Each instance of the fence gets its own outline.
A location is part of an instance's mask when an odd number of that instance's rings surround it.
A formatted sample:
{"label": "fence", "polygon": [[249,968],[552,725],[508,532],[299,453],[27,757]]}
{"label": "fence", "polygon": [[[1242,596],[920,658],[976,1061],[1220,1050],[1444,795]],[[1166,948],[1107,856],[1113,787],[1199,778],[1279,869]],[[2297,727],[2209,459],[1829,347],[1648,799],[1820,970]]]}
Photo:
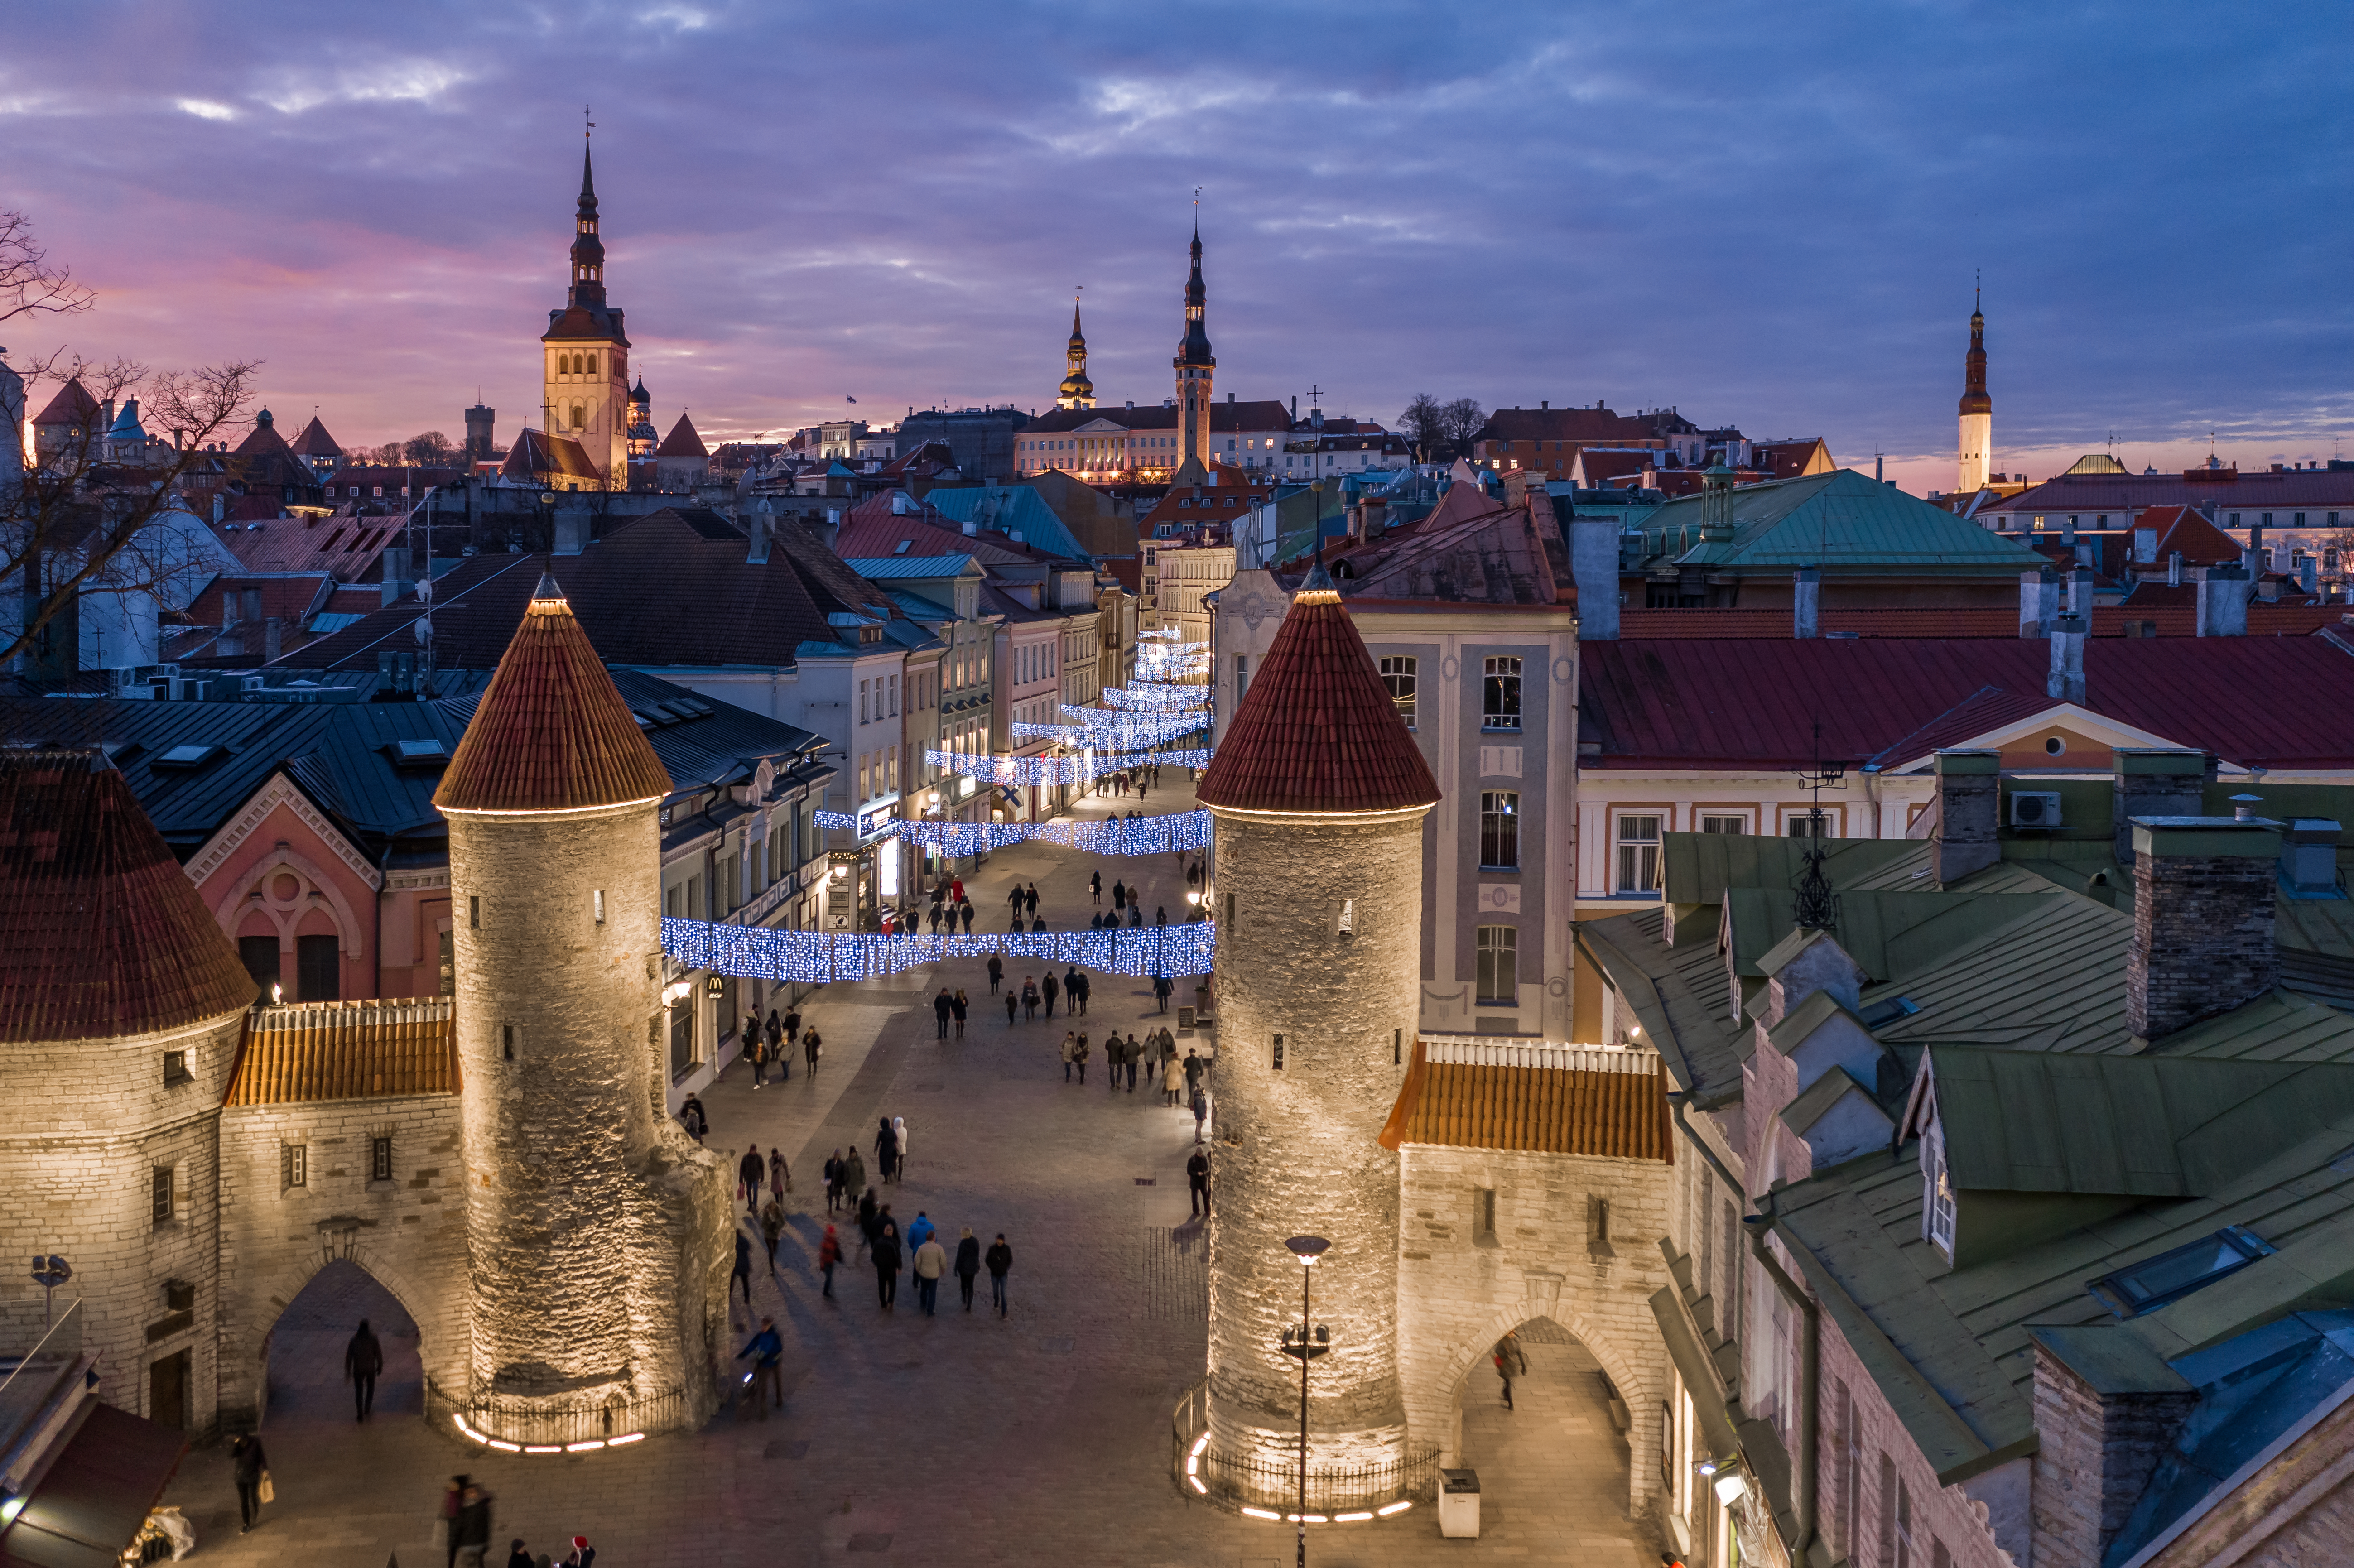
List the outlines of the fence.
{"label": "fence", "polygon": [[684,1387],[636,1397],[615,1392],[599,1399],[585,1398],[564,1404],[489,1395],[455,1398],[427,1378],[424,1404],[428,1423],[453,1423],[462,1434],[502,1451],[533,1453],[564,1452],[638,1441],[647,1435],[684,1426],[692,1414]]}
{"label": "fence", "polygon": [[[1189,1500],[1198,1496],[1230,1508],[1248,1504],[1296,1510],[1300,1489],[1299,1459],[1219,1454],[1208,1443],[1208,1378],[1188,1388],[1171,1414],[1172,1468]],[[1439,1454],[1436,1447],[1417,1451],[1396,1462],[1375,1466],[1332,1466],[1314,1463],[1312,1446],[1306,1488],[1308,1512],[1325,1515],[1375,1510],[1404,1499],[1424,1499],[1436,1494]]]}

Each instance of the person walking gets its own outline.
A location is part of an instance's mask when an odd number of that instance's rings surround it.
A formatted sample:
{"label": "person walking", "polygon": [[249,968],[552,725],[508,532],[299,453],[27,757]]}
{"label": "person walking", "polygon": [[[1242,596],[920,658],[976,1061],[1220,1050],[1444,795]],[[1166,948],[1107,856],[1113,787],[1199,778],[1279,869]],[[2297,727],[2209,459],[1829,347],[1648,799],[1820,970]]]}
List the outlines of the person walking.
{"label": "person walking", "polygon": [[764,1034],[757,1028],[752,1021],[748,1020],[742,1053],[751,1062],[753,1086],[756,1090],[765,1086],[768,1065],[770,1059],[770,1052]]}
{"label": "person walking", "polygon": [[829,1299],[832,1297],[833,1271],[842,1259],[841,1247],[835,1225],[828,1223],[825,1227],[819,1250],[817,1260],[819,1269],[823,1277],[822,1295]]}
{"label": "person walking", "polygon": [[1025,912],[1033,919],[1036,919],[1039,898],[1038,892],[1034,880],[1027,887],[1024,898]]}
{"label": "person walking", "polygon": [[1088,1044],[1085,1035],[1081,1034],[1077,1037],[1073,1049],[1073,1059],[1077,1068],[1079,1084],[1085,1086],[1087,1064],[1089,1053]]}
{"label": "person walking", "polygon": [[740,1281],[747,1308],[750,1303],[750,1243],[739,1229],[735,1234],[735,1260],[728,1291],[732,1298],[736,1285]]}
{"label": "person walking", "polygon": [[907,1228],[907,1245],[911,1249],[917,1249],[935,1234],[936,1228],[925,1211],[919,1210],[917,1216]]}
{"label": "person walking", "polygon": [[882,1184],[891,1184],[897,1166],[898,1148],[897,1139],[889,1118],[880,1118],[875,1144],[877,1171]]}
{"label": "person walking", "polygon": [[790,1173],[781,1151],[781,1146],[772,1144],[768,1161],[769,1184],[772,1201],[781,1205],[781,1199],[791,1188]]}
{"label": "person walking", "polygon": [[510,1554],[506,1562],[506,1568],[535,1568],[535,1561],[525,1548],[525,1542],[521,1537],[511,1540]]}
{"label": "person walking", "polygon": [[871,1186],[861,1192],[856,1210],[856,1220],[860,1234],[859,1251],[871,1255],[882,1217],[875,1192]]}
{"label": "person walking", "polygon": [[748,1146],[747,1151],[739,1160],[738,1196],[746,1202],[748,1213],[756,1215],[761,1188],[767,1174],[766,1161],[759,1152],[757,1142]]}
{"label": "person walking", "polygon": [[1091,990],[1091,980],[1086,971],[1074,969],[1066,981],[1066,992],[1077,998],[1077,1012],[1083,1016],[1087,1013]]}
{"label": "person walking", "polygon": [[1166,1014],[1170,998],[1174,989],[1172,980],[1165,974],[1155,974],[1151,989],[1161,1013]]}
{"label": "person walking", "polygon": [[964,934],[970,937],[975,917],[975,909],[970,901],[963,901],[958,906],[958,913],[960,919]]}
{"label": "person walking", "polygon": [[1091,898],[1094,905],[1100,907],[1103,887],[1099,870],[1091,873],[1090,883]]}
{"label": "person walking", "polygon": [[1003,966],[1002,959],[999,955],[992,953],[989,958],[987,965],[990,991],[990,994],[994,995],[999,994],[1000,987],[1003,973]]}
{"label": "person walking", "polygon": [[[231,1444],[230,1456],[241,1520],[240,1534],[247,1533],[259,1522],[261,1499],[260,1492],[268,1475],[266,1455],[257,1434],[242,1434]],[[464,1511],[462,1503],[453,1524],[452,1539],[462,1551],[466,1543],[463,1530]],[[487,1545],[487,1530],[482,1539]]]}
{"label": "person walking", "polygon": [[735,1359],[757,1355],[752,1376],[753,1397],[759,1419],[766,1422],[770,1401],[781,1411],[780,1361],[782,1344],[773,1317],[763,1316],[759,1330]]}
{"label": "person walking", "polygon": [[1043,999],[1045,1014],[1050,1019],[1054,1016],[1055,1002],[1058,992],[1058,981],[1049,969],[1041,980],[1039,989]]}
{"label": "person walking", "polygon": [[952,1000],[949,992],[944,986],[933,998],[932,1008],[936,1016],[936,1038],[944,1039],[948,1038],[949,1019],[952,1010]]}
{"label": "person walking", "polygon": [[871,1250],[871,1255],[877,1277],[878,1299],[882,1311],[890,1312],[895,1308],[897,1277],[904,1264],[900,1243],[895,1225],[885,1220],[879,1224]]}
{"label": "person walking", "polygon": [[464,1490],[456,1521],[461,1560],[481,1568],[488,1552],[492,1536],[493,1498],[482,1487],[470,1482]]}
{"label": "person walking", "polygon": [[992,1303],[1002,1319],[1008,1315],[1008,1298],[1006,1279],[1013,1262],[1013,1253],[1003,1233],[998,1233],[995,1241],[984,1255],[984,1264],[991,1278]]}
{"label": "person walking", "polygon": [[895,1176],[897,1181],[904,1182],[908,1163],[909,1149],[907,1126],[903,1116],[895,1116],[890,1119],[895,1138]]}
{"label": "person walking", "polygon": [[1061,1054],[1066,1085],[1071,1081],[1076,1062],[1076,1033],[1067,1031],[1061,1048]]}
{"label": "person walking", "polygon": [[1016,1017],[1019,1006],[1019,1000],[1015,993],[1009,989],[1004,997],[1009,1028],[1016,1022]]}
{"label": "person walking", "polygon": [[1188,1047],[1182,1065],[1182,1075],[1189,1096],[1192,1091],[1199,1086],[1207,1065],[1193,1048]]}
{"label": "person walking", "polygon": [[954,1038],[963,1039],[969,1011],[969,1003],[966,992],[960,988],[951,997],[951,1012]]}
{"label": "person walking", "polygon": [[975,1280],[981,1267],[981,1247],[970,1226],[963,1226],[952,1268],[959,1278],[963,1308],[969,1315],[972,1309]]}
{"label": "person walking", "polygon": [[783,1225],[783,1213],[779,1201],[773,1197],[762,1206],[759,1221],[769,1271],[772,1277],[776,1277],[776,1254]]}
{"label": "person walking", "polygon": [[707,1118],[699,1097],[690,1094],[681,1105],[678,1115],[682,1126],[699,1146],[703,1143],[707,1130]]}
{"label": "person walking", "polygon": [[923,1240],[916,1245],[912,1264],[921,1309],[925,1316],[935,1316],[939,1282],[948,1266],[948,1255],[935,1235],[928,1229]]}
{"label": "person walking", "polygon": [[803,1048],[808,1074],[812,1079],[822,1054],[822,1043],[819,1032],[812,1026],[803,1038]]}
{"label": "person walking", "polygon": [[859,1150],[854,1145],[843,1156],[841,1179],[843,1200],[845,1205],[854,1207],[862,1195],[867,1191],[867,1179],[863,1159]]}
{"label": "person walking", "polygon": [[1022,885],[1017,882],[1009,894],[1008,900],[1013,916],[1018,924],[1023,916],[1025,894]]}
{"label": "person walking", "polygon": [[458,1520],[465,1489],[470,1480],[465,1474],[453,1475],[446,1487],[440,1510],[446,1547],[448,1568],[453,1568],[460,1546]]}
{"label": "person walking", "polygon": [[1105,1051],[1107,1061],[1107,1078],[1109,1092],[1117,1093],[1124,1057],[1119,1037],[1115,1030],[1106,1041]]}
{"label": "person walking", "polygon": [[1190,1213],[1204,1218],[1209,1215],[1209,1190],[1210,1162],[1205,1150],[1197,1147],[1187,1160],[1185,1170],[1189,1183]]}
{"label": "person walking", "polygon": [[1501,1383],[1502,1403],[1508,1411],[1514,1409],[1512,1383],[1515,1376],[1525,1376],[1528,1369],[1525,1356],[1521,1348],[1515,1332],[1508,1330],[1495,1347],[1491,1355]]}
{"label": "person walking", "polygon": [[1116,914],[1125,910],[1128,898],[1128,890],[1124,883],[1116,881],[1113,889],[1113,909]]}
{"label": "person walking", "polygon": [[927,918],[930,933],[937,938],[943,913],[943,905],[936,898],[929,907]]}
{"label": "person walking", "polygon": [[1196,1124],[1195,1145],[1202,1144],[1204,1138],[1204,1128],[1209,1110],[1206,1092],[1197,1086],[1192,1092],[1190,1106]]}
{"label": "person walking", "polygon": [[347,1345],[345,1366],[347,1379],[354,1386],[357,1422],[365,1423],[370,1415],[376,1384],[385,1364],[382,1349],[367,1319],[362,1319]]}
{"label": "person walking", "polygon": [[1025,975],[1021,992],[1024,1022],[1034,1021],[1040,995],[1039,990],[1032,977]]}
{"label": "person walking", "polygon": [[822,1166],[822,1175],[826,1201],[826,1212],[830,1214],[835,1212],[841,1199],[843,1164],[841,1149],[835,1148]]}

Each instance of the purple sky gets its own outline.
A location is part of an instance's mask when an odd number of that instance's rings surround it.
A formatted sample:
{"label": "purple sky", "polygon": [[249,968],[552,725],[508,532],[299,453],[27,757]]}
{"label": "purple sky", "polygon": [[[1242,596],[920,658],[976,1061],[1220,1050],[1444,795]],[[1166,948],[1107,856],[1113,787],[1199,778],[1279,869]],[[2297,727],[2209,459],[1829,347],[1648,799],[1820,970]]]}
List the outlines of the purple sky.
{"label": "purple sky", "polygon": [[843,408],[888,420],[911,405],[1052,401],[1074,284],[1085,282],[1093,380],[1107,402],[1167,395],[1194,185],[1200,185],[1219,388],[1390,420],[1417,390],[1498,404],[1664,405],[1762,437],[1819,433],[1858,467],[1883,450],[1909,488],[1949,485],[1973,268],[1986,269],[1997,467],[2043,475],[2110,435],[2132,467],[2203,458],[2208,429],[2241,464],[2331,456],[2353,416],[2348,276],[2354,134],[2342,7],[2287,3],[2245,11],[2173,5],[500,5],[133,4],[36,7],[12,23],[0,72],[8,193],[101,296],[86,318],[8,327],[16,362],[60,344],[162,366],[260,356],[266,398],[290,429],[317,408],[346,447],[437,428],[455,437],[479,388],[508,441],[537,404],[538,332],[561,294],[584,101],[593,102],[610,284],[665,429],[684,405],[709,440],[802,425]]}

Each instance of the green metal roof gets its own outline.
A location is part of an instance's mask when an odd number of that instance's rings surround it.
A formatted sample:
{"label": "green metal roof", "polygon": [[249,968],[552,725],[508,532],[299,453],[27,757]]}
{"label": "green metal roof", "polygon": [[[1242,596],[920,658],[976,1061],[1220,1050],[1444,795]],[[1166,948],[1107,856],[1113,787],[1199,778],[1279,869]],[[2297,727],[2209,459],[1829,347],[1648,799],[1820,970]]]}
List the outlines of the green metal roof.
{"label": "green metal roof", "polygon": [[1683,942],[1670,948],[1663,940],[1664,911],[1656,907],[1597,921],[1578,922],[1576,941],[1633,1010],[1649,1043],[1659,1051],[1679,1089],[1692,1090],[1703,1107],[1725,1103],[1741,1093],[1741,1065],[1752,1032],[1734,1013],[1730,982],[1713,942]]}
{"label": "green metal roof", "polygon": [[[1897,892],[1853,888],[1840,895],[1838,925],[1832,935],[1872,980],[1882,981],[1912,973],[2062,895],[2055,890],[2006,894],[1940,892],[1925,882],[1919,891]],[[1764,975],[1766,957],[1795,931],[1794,894],[1783,887],[1733,888],[1725,895],[1734,972],[1744,976]]]}
{"label": "green metal roof", "polygon": [[[1812,841],[1769,835],[1671,832],[1662,836],[1663,901],[1671,904],[1721,904],[1727,887],[1789,887],[1796,884]],[[1836,889],[1863,885],[1863,880],[1899,862],[1924,859],[1932,848],[1925,840],[1826,840],[1823,869]]]}
{"label": "green metal roof", "polygon": [[1701,524],[1708,497],[1704,493],[1675,498],[1656,508],[1643,523],[1646,556],[1670,556],[1678,564],[1730,569],[1782,570],[1813,565],[1832,572],[1906,567],[1931,572],[2004,575],[2040,568],[2045,558],[2023,546],[1852,470],[1840,469],[1828,473],[1735,488],[1730,492],[1733,529],[1731,540],[1702,540]]}

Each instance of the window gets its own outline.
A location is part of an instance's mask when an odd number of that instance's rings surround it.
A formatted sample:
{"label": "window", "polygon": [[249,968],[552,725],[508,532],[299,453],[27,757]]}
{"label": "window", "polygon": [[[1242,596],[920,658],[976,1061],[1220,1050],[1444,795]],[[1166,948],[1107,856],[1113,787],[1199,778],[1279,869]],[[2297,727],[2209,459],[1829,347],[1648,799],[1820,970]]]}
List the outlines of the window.
{"label": "window", "polygon": [[2094,1281],[2090,1289],[2119,1318],[2129,1318],[2166,1304],[2239,1270],[2276,1249],[2243,1227],[2234,1225]]}
{"label": "window", "polygon": [[1933,1116],[1921,1143],[1920,1158],[1925,1182],[1924,1222],[1925,1237],[1938,1246],[1950,1265],[1954,1257],[1956,1206],[1944,1151],[1941,1121]]}
{"label": "window", "polygon": [[1235,701],[1237,712],[1246,692],[1249,677],[1247,655],[1235,655]]}
{"label": "window", "polygon": [[279,938],[275,935],[241,937],[239,941],[239,958],[256,983],[259,999],[270,1001],[272,987],[280,981],[281,949]]}
{"label": "window", "polygon": [[164,1082],[167,1086],[191,1081],[192,1077],[188,1063],[188,1053],[185,1051],[172,1051],[164,1054]]}
{"label": "window", "polygon": [[594,352],[585,355],[585,366],[584,374],[594,376],[597,373],[598,356]]}
{"label": "window", "polygon": [[1410,656],[1394,656],[1379,659],[1379,673],[1400,715],[1409,729],[1416,728],[1416,659]]}
{"label": "window", "polygon": [[1479,927],[1476,938],[1478,1000],[1483,1003],[1518,1004],[1517,951],[1517,927],[1506,926]]}
{"label": "window", "polygon": [[153,1168],[151,1177],[152,1214],[154,1222],[159,1224],[167,1223],[174,1217],[175,1199],[175,1172],[172,1166],[159,1165]]}
{"label": "window", "polygon": [[301,1144],[281,1144],[281,1187],[288,1190],[307,1187],[307,1146]]}
{"label": "window", "polygon": [[1744,835],[1747,831],[1748,821],[1745,814],[1707,814],[1702,816],[1700,831],[1703,833],[1734,836]]}
{"label": "window", "polygon": [[1517,869],[1519,865],[1518,817],[1519,793],[1512,791],[1485,791],[1480,796],[1480,863],[1483,868]]}
{"label": "window", "polygon": [[371,1152],[370,1181],[388,1181],[392,1180],[392,1141],[390,1136],[378,1136],[371,1139]]}
{"label": "window", "polygon": [[1474,1188],[1472,1197],[1472,1232],[1475,1244],[1484,1243],[1493,1245],[1496,1239],[1496,1192],[1489,1188]]}
{"label": "window", "polygon": [[502,1060],[512,1061],[515,1060],[516,1033],[514,1026],[511,1023],[502,1023]]}
{"label": "window", "polygon": [[1860,1518],[1861,1450],[1857,1415],[1851,1391],[1843,1380],[1834,1380],[1834,1458],[1836,1473],[1833,1513],[1836,1530],[1836,1542],[1851,1563],[1861,1561],[1861,1542],[1857,1539]]}
{"label": "window", "polygon": [[606,897],[604,889],[597,889],[593,895],[593,916],[596,924],[602,925],[606,918]]}
{"label": "window", "polygon": [[1511,656],[1488,657],[1484,662],[1483,728],[1518,731],[1521,727],[1521,699],[1522,659]]}
{"label": "window", "polygon": [[297,950],[300,999],[305,1001],[337,1001],[340,995],[340,967],[339,938],[331,935],[298,937]]}
{"label": "window", "polygon": [[1272,1038],[1272,1066],[1274,1070],[1282,1071],[1285,1065],[1284,1043],[1282,1034],[1277,1033]]}
{"label": "window", "polygon": [[585,406],[575,402],[570,408],[570,426],[575,431],[585,429]]}
{"label": "window", "polygon": [[480,929],[480,895],[469,895],[470,928]]}
{"label": "window", "polygon": [[1617,818],[1617,856],[1616,890],[1620,893],[1651,893],[1659,886],[1660,816],[1649,814],[1629,815]]}
{"label": "window", "polygon": [[869,690],[871,684],[870,681],[861,680],[858,684],[858,722],[862,725],[869,722],[868,714]]}

